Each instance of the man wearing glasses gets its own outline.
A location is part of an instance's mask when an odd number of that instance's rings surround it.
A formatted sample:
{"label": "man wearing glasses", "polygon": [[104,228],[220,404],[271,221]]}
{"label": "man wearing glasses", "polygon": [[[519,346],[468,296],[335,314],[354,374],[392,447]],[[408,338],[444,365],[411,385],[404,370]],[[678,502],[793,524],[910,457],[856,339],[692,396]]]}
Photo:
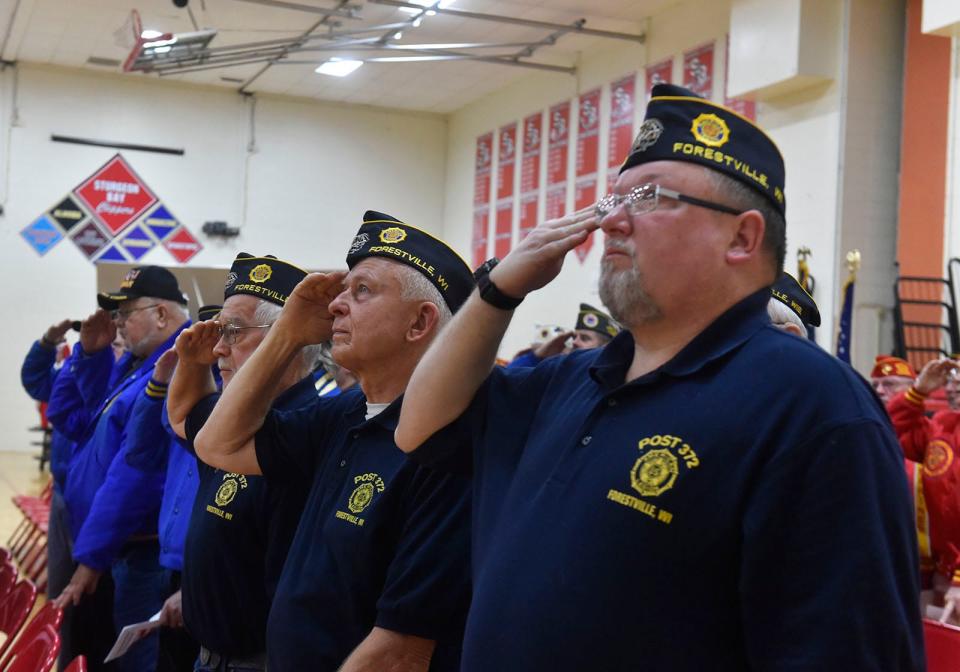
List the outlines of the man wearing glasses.
{"label": "man wearing glasses", "polygon": [[[462,671],[703,670],[923,670],[924,655],[917,601],[917,551],[898,447],[879,404],[862,378],[820,349],[773,327],[765,311],[785,256],[784,166],[779,151],[761,129],[743,117],[677,86],[654,86],[645,121],[610,196],[595,207],[538,226],[497,266],[478,279],[478,290],[419,362],[404,399],[395,442],[421,464],[474,472],[473,596],[464,643]],[[552,358],[532,369],[491,369],[514,306],[558,275],[565,256],[598,227],[606,233],[599,296],[625,329],[605,348]]]}
{"label": "man wearing glasses", "polygon": [[[110,581],[99,581],[104,572],[111,574],[113,586],[113,623],[118,633],[124,625],[149,619],[163,604],[163,570],[159,563],[157,526],[163,482],[163,470],[143,470],[130,465],[125,456],[141,442],[165,442],[171,440],[159,422],[131,431],[130,422],[135,401],[143,394],[158,357],[172,346],[178,333],[189,323],[185,299],[173,274],[161,267],[148,266],[131,269],[116,292],[98,294],[99,310],[82,323],[79,343],[67,363],[72,376],[60,376],[51,394],[50,417],[54,423],[61,413],[72,412],[78,396],[93,418],[76,438],[78,444],[69,468],[64,496],[69,514],[76,572],[56,601],[59,607],[109,604]],[[140,672],[155,670],[157,657],[157,638],[155,634],[140,642],[118,662],[118,669]],[[104,611],[73,618],[78,627],[89,627],[96,621],[109,620],[109,605]],[[119,333],[128,352],[116,363],[111,344]],[[101,659],[89,661],[99,666]]]}

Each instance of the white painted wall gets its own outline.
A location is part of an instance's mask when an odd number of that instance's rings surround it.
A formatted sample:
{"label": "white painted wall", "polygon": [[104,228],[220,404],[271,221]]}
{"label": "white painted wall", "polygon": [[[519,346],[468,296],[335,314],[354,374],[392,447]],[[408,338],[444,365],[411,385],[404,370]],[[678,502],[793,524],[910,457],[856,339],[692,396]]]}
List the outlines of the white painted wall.
{"label": "white painted wall", "polygon": [[[576,81],[557,76],[535,75],[463,109],[451,116],[444,235],[465,250],[469,247],[472,219],[473,159],[476,136],[496,128],[633,71],[641,71],[638,90],[643,90],[643,66],[674,55],[674,81],[681,81],[682,52],[710,40],[716,40],[716,99],[722,99],[725,61],[724,39],[729,27],[730,5],[727,1],[701,2],[691,1],[674,6],[653,17],[647,27],[647,44],[636,48],[613,43],[608,51],[584,54],[581,77]],[[832,351],[839,289],[834,264],[837,253],[841,107],[839,59],[835,59],[835,71],[830,82],[758,103],[758,120],[778,144],[785,158],[788,232],[787,271],[796,273],[796,250],[803,245],[812,249],[811,269],[818,282],[816,297],[824,320],[817,341]],[[507,358],[528,344],[535,323],[558,323],[571,326],[580,300],[596,300],[596,283],[599,272],[599,245],[582,265],[571,255],[558,280],[522,304],[505,339],[500,355]],[[839,54],[840,30],[822,48]],[[602,118],[605,123],[609,103],[606,88],[602,102]],[[835,4],[836,22],[842,22],[841,1]],[[605,147],[601,141],[601,166],[606,162]],[[606,125],[601,128],[601,138],[606,135]]]}
{"label": "white painted wall", "polygon": [[[149,79],[25,65],[19,68],[19,87],[14,100],[12,68],[0,76],[0,200],[6,211],[0,218],[0,265],[5,279],[8,308],[0,366],[0,422],[7,437],[0,449],[27,448],[30,437],[24,429],[37,422],[32,403],[19,386],[19,367],[30,344],[52,322],[66,316],[81,318],[95,308],[96,270],[69,241],[63,241],[40,259],[18,233],[114,154],[115,150],[50,142],[51,133],[125,142],[185,148],[184,157],[128,151],[123,153],[141,177],[206,246],[190,265],[228,267],[238,250],[273,254],[312,268],[343,267],[345,252],[366,208],[378,209],[438,233],[443,213],[447,123],[444,117],[357,106],[342,106],[278,97],[261,97],[257,102],[253,152],[248,153],[251,102],[229,92]],[[221,219],[243,228],[240,237],[226,241],[209,241],[199,232],[203,221]],[[142,262],[172,265],[165,250],[156,248]],[[16,105],[18,123],[10,128],[10,106]]]}

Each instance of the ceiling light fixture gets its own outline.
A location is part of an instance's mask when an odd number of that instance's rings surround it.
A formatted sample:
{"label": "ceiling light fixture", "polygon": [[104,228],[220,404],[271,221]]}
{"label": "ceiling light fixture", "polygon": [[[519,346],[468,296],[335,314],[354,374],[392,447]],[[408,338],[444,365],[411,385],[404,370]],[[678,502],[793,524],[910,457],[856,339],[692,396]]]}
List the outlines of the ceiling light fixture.
{"label": "ceiling light fixture", "polygon": [[394,39],[399,40],[402,38],[402,31],[397,31],[393,36]]}
{"label": "ceiling light fixture", "polygon": [[152,49],[153,53],[158,54],[166,53],[171,51],[172,47],[170,46],[159,46],[161,47],[156,47]]}
{"label": "ceiling light fixture", "polygon": [[350,74],[362,66],[364,62],[360,60],[356,60],[342,59],[334,57],[321,65],[315,69],[315,73],[339,77],[344,77]]}
{"label": "ceiling light fixture", "polygon": [[160,40],[148,42],[144,43],[143,48],[153,48],[162,47],[175,44],[179,40],[174,36],[169,39],[165,40]]}
{"label": "ceiling light fixture", "polygon": [[421,26],[423,19],[421,15],[420,17],[416,18],[412,23],[412,28],[417,28]]}
{"label": "ceiling light fixture", "polygon": [[148,40],[152,40],[156,38],[160,37],[165,33],[155,30],[150,29],[141,31],[141,38]]}

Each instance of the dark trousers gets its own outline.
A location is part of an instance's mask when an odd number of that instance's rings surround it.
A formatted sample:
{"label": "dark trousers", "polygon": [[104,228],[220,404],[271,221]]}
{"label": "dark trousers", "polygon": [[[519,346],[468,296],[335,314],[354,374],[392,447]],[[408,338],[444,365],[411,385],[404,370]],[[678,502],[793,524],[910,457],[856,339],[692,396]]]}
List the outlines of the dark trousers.
{"label": "dark trousers", "polygon": [[[160,648],[157,672],[191,672],[194,668],[194,663],[199,653],[199,644],[189,634],[185,628],[171,628],[163,627],[160,631]],[[181,574],[173,570],[167,570],[167,579],[166,592],[168,597],[180,590]]]}
{"label": "dark trousers", "polygon": [[103,573],[93,594],[83,596],[78,606],[68,608],[69,620],[65,618],[63,627],[69,625],[69,636],[74,655],[82,654],[86,656],[89,672],[114,672],[116,667],[114,662],[108,664],[102,663],[117,637],[113,623],[113,611],[114,589],[112,578],[109,573]]}
{"label": "dark trousers", "polygon": [[[68,584],[73,574],[75,565],[72,559],[72,544],[66,516],[66,507],[59,487],[55,486],[52,495],[48,526],[47,561],[47,573],[48,577],[47,594],[49,600],[56,599]],[[59,659],[59,668],[63,669],[80,651],[75,650],[71,638],[72,630],[71,619],[73,609],[67,609],[60,628],[61,644]]]}

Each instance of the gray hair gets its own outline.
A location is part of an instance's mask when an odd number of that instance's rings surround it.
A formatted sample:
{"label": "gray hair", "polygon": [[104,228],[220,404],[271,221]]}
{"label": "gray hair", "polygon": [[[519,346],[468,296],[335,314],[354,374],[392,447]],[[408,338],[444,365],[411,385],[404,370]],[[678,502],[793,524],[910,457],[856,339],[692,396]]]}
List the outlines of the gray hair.
{"label": "gray hair", "polygon": [[775,262],[777,278],[783,271],[786,252],[786,225],[784,216],[777,210],[769,198],[744,183],[716,170],[708,169],[718,193],[722,197],[725,204],[743,211],[758,210],[766,223],[762,247],[771,254]]}
{"label": "gray hair", "polygon": [[184,321],[190,319],[189,309],[187,305],[175,301],[163,299],[157,299],[157,303],[167,308],[168,312],[175,316],[182,317]]}
{"label": "gray hair", "polygon": [[[257,324],[272,324],[278,319],[282,311],[282,307],[276,304],[259,298],[257,307],[254,313],[254,319]],[[304,347],[301,352],[302,366],[302,372],[305,374],[313,371],[320,358],[321,348],[321,344],[312,344]]]}
{"label": "gray hair", "polygon": [[772,297],[767,304],[767,311],[773,325],[780,325],[788,323],[792,323],[798,326],[804,334],[808,333],[805,325],[797,314],[780,301]]}
{"label": "gray hair", "polygon": [[439,315],[437,331],[444,327],[452,318],[452,312],[437,288],[430,281],[426,276],[415,269],[403,264],[398,270],[398,277],[401,283],[401,299],[405,301],[422,301],[433,303],[438,309]]}

